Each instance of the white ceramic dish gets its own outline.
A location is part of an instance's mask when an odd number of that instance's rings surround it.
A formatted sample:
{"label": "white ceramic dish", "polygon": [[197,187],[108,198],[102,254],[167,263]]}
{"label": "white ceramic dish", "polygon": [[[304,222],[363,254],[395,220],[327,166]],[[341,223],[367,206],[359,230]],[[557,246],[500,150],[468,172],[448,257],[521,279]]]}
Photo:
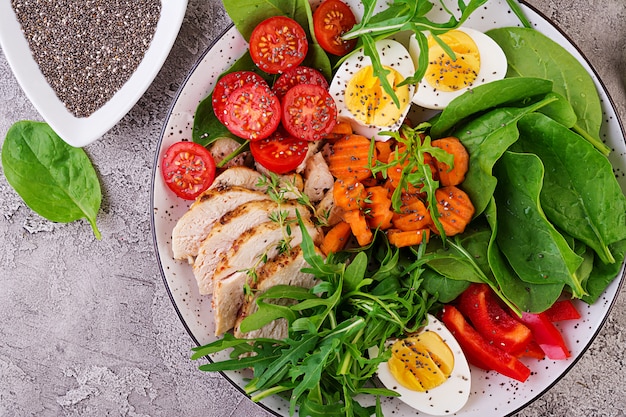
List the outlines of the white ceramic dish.
{"label": "white ceramic dish", "polygon": [[11,0],[0,0],[0,45],[15,76],[26,95],[43,118],[64,141],[73,146],[82,147],[98,139],[115,125],[134,105],[149,87],[166,59],[177,36],[187,7],[187,0],[162,0],[160,16],[153,39],[143,59],[136,70],[129,79],[108,102],[88,117],[78,118],[66,109],[44,77],[38,65],[32,56],[28,43],[23,34],[19,23],[11,6]]}
{"label": "white ceramic dish", "polygon": [[[246,44],[234,27],[230,27],[207,51],[192,70],[181,88],[163,128],[161,141],[157,149],[153,171],[152,220],[155,247],[164,280],[174,305],[184,325],[196,344],[205,344],[214,340],[211,305],[208,297],[200,296],[190,266],[186,263],[173,260],[170,244],[172,230],[176,222],[189,206],[187,202],[177,198],[164,185],[160,172],[160,160],[163,151],[174,142],[185,139],[190,141],[195,109],[199,102],[210,93],[219,74],[230,66],[245,50]],[[533,373],[527,382],[522,384],[494,373],[472,368],[472,389],[469,402],[456,416],[500,417],[513,414],[526,406],[545,392],[571,369],[594,339],[606,319],[624,278],[624,268],[603,295],[594,305],[577,304],[583,316],[580,321],[560,325],[573,357],[564,361],[527,361]],[[605,122],[600,133],[612,150],[611,161],[618,172],[626,170],[626,148],[623,129],[606,90],[590,65],[568,38],[544,17],[528,6],[523,5],[523,10],[536,28],[561,44],[579,59],[594,79],[601,97]],[[485,8],[476,12],[468,22],[469,26],[483,31],[496,27],[518,25],[518,20],[509,10],[505,0],[497,1],[491,0]],[[393,399],[384,401],[385,415],[402,416],[416,415],[416,411]],[[281,399],[271,397],[263,401],[261,406],[278,416],[284,415],[288,408]],[[243,387],[243,374],[229,371],[225,375],[237,387]],[[620,176],[621,187],[626,191],[626,178]],[[225,358],[217,355],[214,359]]]}

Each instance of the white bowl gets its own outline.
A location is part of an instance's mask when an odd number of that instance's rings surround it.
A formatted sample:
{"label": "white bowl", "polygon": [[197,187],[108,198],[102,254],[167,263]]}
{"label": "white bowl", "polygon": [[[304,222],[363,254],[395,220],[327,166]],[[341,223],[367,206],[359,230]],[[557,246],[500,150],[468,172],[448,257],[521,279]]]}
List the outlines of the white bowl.
{"label": "white bowl", "polygon": [[87,117],[78,118],[69,112],[47,81],[33,57],[29,46],[9,0],[0,0],[0,45],[17,80],[26,95],[43,118],[62,139],[72,146],[79,147],[85,146],[101,137],[119,121],[135,104],[151,84],[166,59],[177,36],[187,7],[187,0],[162,0],[160,17],[151,43],[138,67],[128,80],[113,96],[108,102]]}

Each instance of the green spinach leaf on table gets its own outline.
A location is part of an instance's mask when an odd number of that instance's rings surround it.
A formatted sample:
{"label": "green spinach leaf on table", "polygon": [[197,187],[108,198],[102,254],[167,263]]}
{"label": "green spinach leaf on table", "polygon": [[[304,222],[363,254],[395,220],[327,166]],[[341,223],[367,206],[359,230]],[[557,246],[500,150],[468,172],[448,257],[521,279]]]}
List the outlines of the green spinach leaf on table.
{"label": "green spinach leaf on table", "polygon": [[14,124],[7,133],[2,149],[2,165],[6,179],[30,208],[48,220],[55,222],[71,222],[85,217],[90,224],[96,237],[100,239],[101,235],[96,225],[96,219],[102,199],[100,184],[94,167],[83,149],[73,147],[64,142],[47,123],[30,121],[21,121]]}
{"label": "green spinach leaf on table", "polygon": [[[622,267],[622,262],[617,262],[610,264],[606,264],[600,261],[596,258],[591,272],[585,283],[585,287],[587,291],[588,295],[582,298],[584,301],[590,304],[595,303],[607,287],[618,275]],[[615,258],[622,261],[626,255],[626,240],[623,240],[610,245],[609,247]]]}
{"label": "green spinach leaf on table", "polygon": [[593,80],[587,71],[577,59],[564,48],[545,35],[533,29],[514,27],[492,29],[486,33],[501,46],[507,56],[508,66],[507,77],[534,77],[543,78],[553,81],[554,85],[553,90],[567,98],[575,111],[578,119],[573,129],[591,143],[606,156],[611,150],[601,141],[599,133],[602,122],[602,111],[599,96]]}
{"label": "green spinach leaf on table", "polygon": [[604,263],[614,263],[615,259],[609,249],[608,245],[626,238],[626,199],[614,175],[610,162],[591,145],[580,136],[560,124],[541,114],[529,114],[518,123],[520,131],[520,138],[515,146],[516,149],[538,155],[546,168],[541,195],[541,204],[549,220],[565,232],[594,249]]}
{"label": "green spinach leaf on table", "polygon": [[497,206],[498,230],[496,241],[500,249],[506,257],[513,269],[523,281],[538,284],[546,283],[567,285],[575,298],[582,298],[586,293],[576,272],[583,260],[572,250],[565,239],[547,219],[541,207],[540,196],[544,174],[544,168],[539,157],[533,154],[515,153],[507,150],[493,168],[499,183],[494,194]]}

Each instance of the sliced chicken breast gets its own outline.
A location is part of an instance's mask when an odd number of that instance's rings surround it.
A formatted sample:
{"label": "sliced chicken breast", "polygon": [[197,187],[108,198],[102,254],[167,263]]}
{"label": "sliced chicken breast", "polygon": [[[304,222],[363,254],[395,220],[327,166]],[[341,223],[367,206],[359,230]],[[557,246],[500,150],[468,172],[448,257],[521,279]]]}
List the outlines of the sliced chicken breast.
{"label": "sliced chicken breast", "polygon": [[[277,222],[269,221],[256,226],[246,231],[237,238],[229,249],[223,253],[214,274],[213,280],[218,281],[224,279],[235,272],[252,268],[256,265],[260,266],[263,259],[273,259],[281,252],[280,247],[285,245],[285,239],[289,238],[289,246],[294,247],[298,246],[302,240],[301,230],[296,222],[287,228]],[[302,219],[306,229],[314,242],[318,242],[322,236],[321,232],[309,219]],[[288,229],[292,231],[290,235],[286,234]]]}
{"label": "sliced chicken breast", "polygon": [[244,300],[244,288],[248,275],[244,272],[236,272],[225,279],[216,283],[212,304],[215,324],[215,335],[220,336],[227,331],[233,328]]}
{"label": "sliced chicken breast", "polygon": [[[299,246],[286,253],[282,254],[267,263],[259,269],[257,273],[256,290],[255,295],[244,300],[234,328],[234,335],[237,337],[255,338],[260,337],[266,337],[280,340],[285,339],[288,335],[287,321],[283,319],[275,320],[259,329],[251,331],[247,333],[242,333],[240,329],[241,320],[257,311],[257,306],[256,301],[259,295],[263,294],[270,288],[277,285],[289,285],[298,286],[306,288],[311,288],[319,281],[311,274],[302,272],[303,268],[310,267],[304,258],[301,246]],[[265,300],[269,302],[274,302],[281,305],[288,305],[292,300],[281,299],[283,300]]]}
{"label": "sliced chicken breast", "polygon": [[290,201],[279,204],[270,200],[261,200],[247,203],[227,213],[218,220],[200,246],[198,253],[193,265],[193,271],[201,294],[211,294],[213,290],[213,276],[222,254],[229,249],[240,235],[251,228],[271,220],[271,216],[281,216],[295,220],[297,211],[304,218],[309,218],[310,214],[307,208],[294,201]]}
{"label": "sliced chicken breast", "polygon": [[334,182],[334,178],[330,172],[329,168],[322,154],[318,152],[311,156],[311,157],[307,162],[304,172],[305,180],[303,192],[308,196],[311,202],[316,202],[320,201],[328,190],[332,189]]}
{"label": "sliced chicken breast", "polygon": [[[226,170],[216,177],[209,189],[217,188],[227,186],[237,186],[244,187],[249,189],[263,192],[267,192],[268,187],[265,183],[270,174],[270,171],[257,170],[242,166],[236,166]],[[294,188],[300,192],[303,188],[304,184],[301,176],[296,174],[290,174],[286,175],[279,175],[278,177],[283,185],[283,189],[288,190]],[[283,197],[286,199],[296,199],[300,196],[295,192],[285,192]]]}
{"label": "sliced chicken breast", "polygon": [[269,199],[266,193],[236,186],[223,186],[208,190],[201,194],[186,213],[179,219],[172,232],[172,248],[174,258],[181,260],[185,259],[192,263],[199,250],[201,242],[206,238],[214,225],[224,214],[248,202]]}

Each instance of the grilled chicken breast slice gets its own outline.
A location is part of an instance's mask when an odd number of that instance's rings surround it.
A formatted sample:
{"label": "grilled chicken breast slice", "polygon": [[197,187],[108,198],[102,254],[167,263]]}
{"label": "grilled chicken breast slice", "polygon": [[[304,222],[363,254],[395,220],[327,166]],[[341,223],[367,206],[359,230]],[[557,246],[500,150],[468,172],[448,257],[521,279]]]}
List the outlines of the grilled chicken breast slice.
{"label": "grilled chicken breast slice", "polygon": [[278,215],[295,220],[297,211],[304,218],[309,218],[310,214],[307,208],[294,201],[288,201],[280,204],[270,200],[261,200],[247,203],[227,213],[218,220],[200,246],[198,253],[193,265],[193,271],[201,294],[211,294],[213,290],[213,276],[222,254],[230,248],[235,240],[244,232],[262,223],[270,221],[272,215]]}
{"label": "grilled chicken breast slice", "polygon": [[[302,272],[303,268],[310,267],[303,255],[302,248],[299,246],[294,248],[289,252],[280,255],[262,266],[257,272],[256,288],[255,295],[244,299],[234,329],[234,335],[240,338],[244,337],[248,338],[265,337],[281,340],[288,336],[288,325],[285,319],[274,320],[261,328],[243,334],[240,329],[241,320],[257,311],[256,299],[270,288],[279,285],[290,285],[311,288],[319,281],[311,274]],[[280,299],[281,300],[266,300],[281,305],[288,305],[292,300]]]}
{"label": "grilled chicken breast slice", "polygon": [[[285,245],[285,239],[289,238],[289,246],[294,247],[299,245],[302,240],[301,230],[297,223],[292,224],[288,228],[274,221],[269,221],[256,226],[246,231],[237,238],[229,249],[222,254],[213,278],[215,282],[224,279],[236,271],[249,269],[255,265],[260,265],[262,259],[273,259],[281,252],[280,247]],[[318,242],[322,236],[321,232],[310,220],[302,218],[303,224],[314,242]],[[289,229],[291,234],[286,234]]]}
{"label": "grilled chicken breast slice", "polygon": [[201,243],[207,236],[217,221],[226,213],[250,201],[270,199],[265,193],[238,186],[221,186],[206,191],[198,197],[187,212],[179,219],[172,232],[172,249],[174,258],[181,260],[187,259],[191,264],[198,253]]}

